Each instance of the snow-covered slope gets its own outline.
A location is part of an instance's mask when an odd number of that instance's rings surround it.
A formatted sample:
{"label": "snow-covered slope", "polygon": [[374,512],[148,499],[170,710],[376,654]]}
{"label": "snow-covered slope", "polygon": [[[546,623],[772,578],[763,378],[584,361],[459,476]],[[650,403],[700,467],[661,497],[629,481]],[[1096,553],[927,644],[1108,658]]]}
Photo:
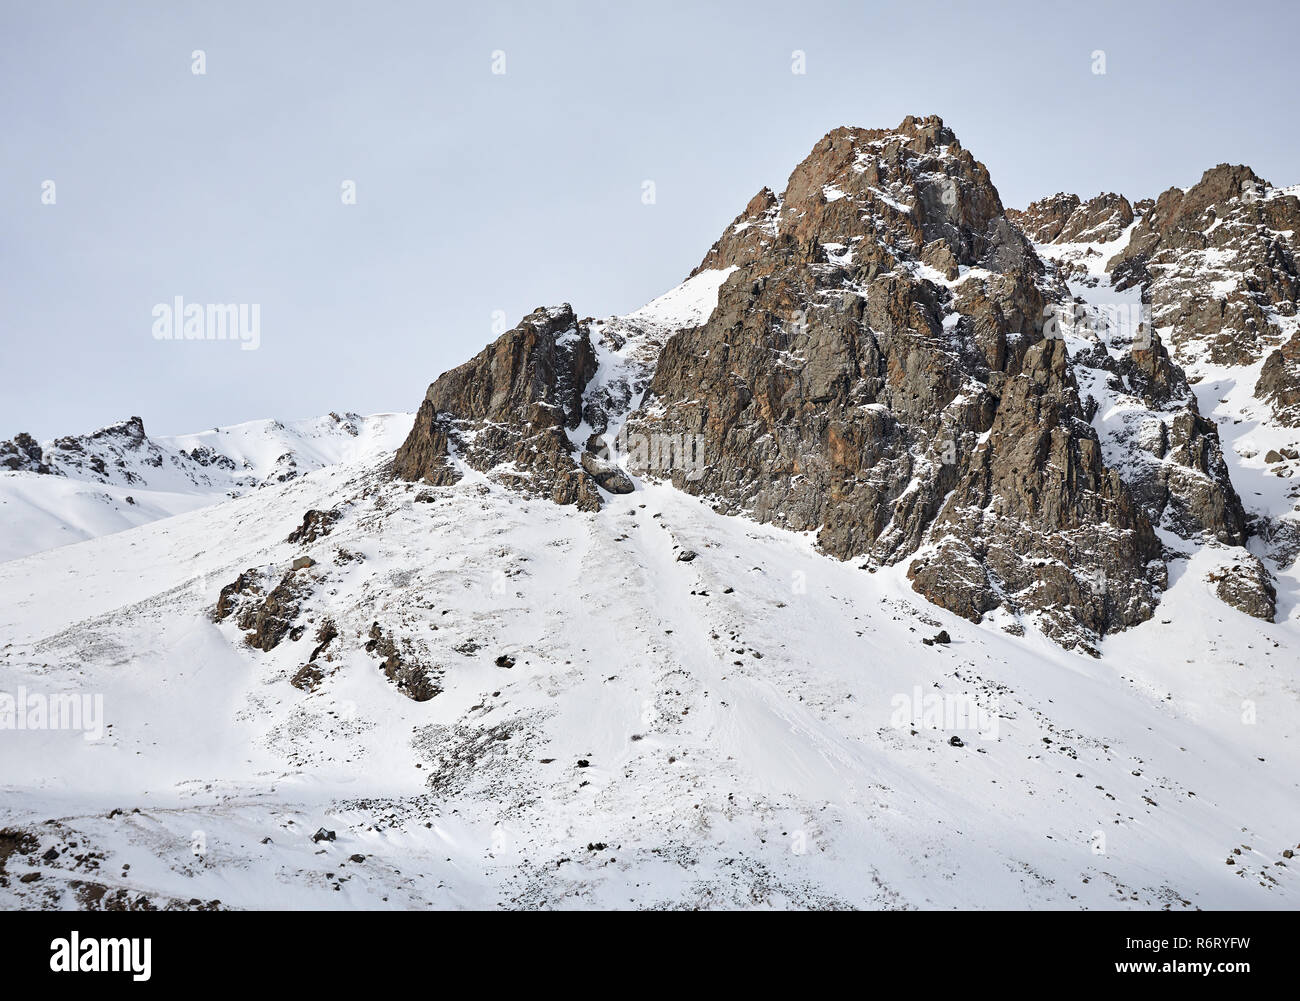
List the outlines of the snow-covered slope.
{"label": "snow-covered slope", "polygon": [[[157,903],[219,900],[225,906],[435,906],[1296,907],[1300,886],[1280,853],[1300,842],[1300,756],[1294,740],[1296,619],[1263,624],[1220,605],[1190,571],[1173,580],[1159,619],[1105,641],[1102,660],[1066,653],[1043,639],[1017,639],[922,605],[898,571],[865,572],[814,552],[810,540],[723,516],[666,486],[646,486],[589,515],[518,497],[477,477],[427,493],[357,465],[333,467],[243,499],[0,566],[0,689],[102,695],[106,737],[95,742],[69,731],[0,731],[6,763],[0,825],[31,832],[37,843],[28,858],[10,857],[5,906],[79,906],[100,886]],[[250,565],[284,572],[299,553],[317,561],[301,574],[303,637],[264,653],[242,645],[237,627],[208,618],[222,587]],[[364,645],[373,625],[399,638],[406,659],[426,666],[442,692],[422,703],[405,698]],[[332,535],[304,549],[283,542],[304,511],[342,498],[354,505]],[[340,635],[316,663],[323,676],[313,692],[291,686],[327,617]],[[925,645],[942,628],[952,644]],[[310,840],[322,826],[337,840]]]}
{"label": "snow-covered slope", "polygon": [[[0,729],[1,906],[458,907],[773,907],[1296,908],[1298,870],[1282,855],[1300,844],[1300,753],[1295,736],[1299,616],[1294,568],[1280,578],[1277,622],[1254,620],[1215,599],[1204,579],[1209,547],[1176,561],[1155,618],[1103,641],[1100,659],[1066,651],[1033,632],[1019,638],[929,606],[912,591],[903,565],[864,570],[816,552],[813,537],[714,513],[706,502],[645,480],[590,513],[526,497],[462,464],[460,482],[439,488],[393,480],[384,454],[351,456],[253,493],[114,534],[0,564],[0,689],[33,705],[56,693],[86,697],[80,729]],[[652,316],[603,322],[600,361],[619,407],[639,394],[636,342],[697,321],[699,277]],[[691,301],[691,317],[667,305]]]}
{"label": "snow-covered slope", "polygon": [[65,437],[37,445],[34,452],[0,450],[0,457],[10,460],[0,468],[0,516],[5,526],[0,535],[0,562],[90,538],[194,509],[339,462],[393,450],[410,429],[411,414],[343,415],[331,414],[324,417],[294,421],[259,420],[190,435],[149,437],[138,417],[80,437]]}

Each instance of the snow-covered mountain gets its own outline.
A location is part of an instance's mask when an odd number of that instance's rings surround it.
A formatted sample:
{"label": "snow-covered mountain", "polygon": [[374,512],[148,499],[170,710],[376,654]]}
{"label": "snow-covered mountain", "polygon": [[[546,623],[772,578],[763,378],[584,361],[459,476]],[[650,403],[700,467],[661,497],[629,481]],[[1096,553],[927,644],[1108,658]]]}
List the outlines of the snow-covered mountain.
{"label": "snow-covered mountain", "polygon": [[70,446],[13,441],[11,483],[176,491],[204,507],[0,563],[0,691],[12,695],[8,730],[0,698],[0,905],[30,907],[771,907],[1294,908],[1298,904],[1300,647],[1292,395],[1296,197],[1234,168],[1147,202],[1060,195],[1009,213],[983,167],[934,116],[883,130],[837,129],[818,144],[781,193],[760,191],[681,286],[626,317],[582,318],[569,304],[539,308],[471,360],[434,381],[417,414],[338,419],[150,442],[134,424]]}
{"label": "snow-covered mountain", "polygon": [[189,435],[149,437],[138,416],[83,436],[68,436],[41,443],[24,433],[0,444],[0,515],[6,527],[0,538],[0,561],[91,538],[219,502],[336,463],[391,451],[409,432],[411,416],[402,414],[331,414],[321,418],[294,421],[260,420]]}

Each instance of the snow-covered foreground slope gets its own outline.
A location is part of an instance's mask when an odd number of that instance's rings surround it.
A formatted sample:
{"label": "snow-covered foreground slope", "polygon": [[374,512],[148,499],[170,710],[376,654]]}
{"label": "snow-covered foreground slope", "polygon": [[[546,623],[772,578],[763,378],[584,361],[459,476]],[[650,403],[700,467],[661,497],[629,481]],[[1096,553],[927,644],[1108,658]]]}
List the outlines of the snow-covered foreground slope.
{"label": "snow-covered foreground slope", "polygon": [[[340,464],[206,509],[0,565],[0,692],[102,696],[103,739],[68,730],[0,730],[0,844],[23,844],[6,858],[2,906],[194,906],[216,900],[228,907],[783,907],[1282,908],[1300,905],[1300,871],[1281,854],[1300,843],[1300,752],[1296,736],[1298,615],[1293,604],[1265,624],[1218,603],[1194,568],[1177,563],[1156,619],[1105,641],[1100,661],[968,622],[919,602],[898,569],[869,573],[816,553],[809,539],[719,514],[666,486],[644,485],[589,514],[523,498],[471,472],[457,486],[433,489],[392,481],[373,460]],[[245,646],[233,621],[211,622],[219,591],[249,567],[269,567],[276,580],[300,554],[317,562],[299,573],[303,635],[265,653]],[[442,691],[415,703],[388,680],[365,645],[374,622]],[[340,634],[315,662],[324,677],[311,693],[290,685],[328,616]],[[304,547],[284,541],[309,508],[343,511],[331,534]],[[926,645],[943,628],[952,644]]]}
{"label": "snow-covered foreground slope", "polygon": [[394,449],[410,430],[412,414],[333,415],[296,421],[258,420],[190,435],[148,437],[137,417],[88,435],[41,443],[41,458],[49,472],[0,468],[0,562],[95,537],[195,509],[335,463],[376,455]]}

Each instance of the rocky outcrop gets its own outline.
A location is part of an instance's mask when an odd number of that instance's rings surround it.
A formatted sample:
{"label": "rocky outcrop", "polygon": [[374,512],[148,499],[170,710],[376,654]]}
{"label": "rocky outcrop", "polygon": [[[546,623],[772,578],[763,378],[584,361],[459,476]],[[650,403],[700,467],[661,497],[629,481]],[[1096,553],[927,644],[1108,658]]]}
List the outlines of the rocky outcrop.
{"label": "rocky outcrop", "polygon": [[1271,187],[1247,167],[1222,164],[1205,172],[1200,182],[1188,189],[1172,188],[1162,194],[1134,230],[1129,243],[1106,267],[1116,275],[1120,288],[1141,283],[1151,303],[1157,328],[1171,328],[1172,345],[1181,361],[1202,360],[1221,365],[1249,365],[1277,346],[1280,334],[1275,319],[1295,316],[1300,279],[1295,256],[1300,249],[1300,197]]}
{"label": "rocky outcrop", "polygon": [[245,642],[253,648],[268,652],[277,647],[284,638],[298,639],[304,630],[297,623],[301,610],[302,599],[309,589],[304,575],[295,570],[286,571],[269,591],[265,590],[262,573],[251,568],[221,590],[212,620],[219,623],[232,616],[245,635]]}
{"label": "rocky outcrop", "polygon": [[296,622],[301,608],[300,601],[303,591],[303,586],[296,571],[289,571],[283,576],[278,584],[259,602],[250,603],[242,608],[236,622],[245,632],[245,642],[252,647],[267,652],[275,648],[287,636],[299,631]]}
{"label": "rocky outcrop", "polygon": [[[1185,344],[1182,356],[1195,363],[1197,352],[1185,350],[1190,338],[1168,326],[1170,303],[1225,288],[1232,283],[1216,271],[1208,281],[1200,260],[1190,258],[1208,244],[1188,232],[1200,224],[1213,229],[1214,211],[1199,219],[1185,216],[1196,206],[1203,209],[1221,195],[1223,180],[1211,171],[1201,191],[1189,194],[1186,207],[1174,209],[1184,194],[1180,189],[1163,197],[1163,205],[1148,200],[1132,206],[1120,196],[1106,194],[1087,202],[1059,194],[1034,203],[1016,219],[1065,278],[1089,300],[1076,300],[1074,324],[1068,332],[1087,413],[1099,431],[1106,460],[1116,468],[1154,525],[1190,540],[1208,539],[1227,545],[1243,545],[1249,532],[1249,519],[1231,479],[1216,423],[1202,415],[1186,374],[1165,345],[1171,340]],[[1103,256],[1127,231],[1131,236],[1124,249],[1107,262]]]}
{"label": "rocky outcrop", "polygon": [[[918,592],[973,619],[998,606],[1040,616],[1048,631],[1066,644],[1093,644],[1097,635],[1144,620],[1157,602],[1165,571],[1150,523],[1119,477],[1104,466],[1097,436],[1084,416],[1064,343],[1044,340],[1044,307],[1065,293],[1048,279],[1031,245],[1006,216],[986,171],[936,118],[906,119],[897,130],[837,129],[795,170],[783,195],[758,199],[709,251],[704,265],[735,267],[707,324],[673,337],[664,347],[642,408],[628,419],[628,430],[649,440],[701,440],[706,457],[695,478],[679,467],[639,470],[711,499],[716,509],[815,533],[822,548],[839,557],[891,563],[921,552],[911,574]],[[746,222],[760,206],[769,229],[758,243]]]}
{"label": "rocky outcrop", "polygon": [[1148,477],[1135,477],[1129,482],[1135,495],[1146,504],[1155,521],[1168,527],[1184,539],[1207,533],[1226,545],[1243,545],[1248,537],[1248,518],[1230,477],[1215,424],[1190,410],[1183,411],[1167,422],[1162,422],[1151,454],[1164,461],[1154,464]]}
{"label": "rocky outcrop", "polygon": [[31,472],[42,474],[51,474],[51,469],[44,459],[43,449],[30,434],[21,431],[12,440],[0,442],[0,464],[9,470]]}
{"label": "rocky outcrop", "polygon": [[[577,320],[569,307],[537,311],[470,362],[435,381],[393,466],[399,477],[446,485],[472,468],[528,493],[595,510],[603,493],[635,490],[628,473],[667,480],[726,512],[812,534],[828,554],[870,565],[905,562],[916,592],[973,621],[992,613],[1012,633],[1032,622],[1064,646],[1095,652],[1100,637],[1150,618],[1168,579],[1158,529],[1214,544],[1241,545],[1251,524],[1229,475],[1216,422],[1201,415],[1179,355],[1202,341],[1213,358],[1277,349],[1260,382],[1279,414],[1294,406],[1292,364],[1274,321],[1294,314],[1296,196],[1269,188],[1243,168],[1216,167],[1194,188],[1135,203],[1109,192],[1088,200],[1062,194],[1007,212],[987,172],[938,117],[907,118],[895,129],[837,128],[819,141],[779,194],[763,187],[711,247],[689,280],[723,279],[713,312],[659,342],[642,338],[630,327]],[[1074,293],[1092,289],[1115,294],[1136,288],[1120,305],[1152,309],[1118,328]],[[1234,280],[1188,282],[1189,270],[1220,267]],[[1131,235],[1107,273],[1103,256]],[[1062,251],[1046,267],[1034,245]]]}
{"label": "rocky outcrop", "polygon": [[234,613],[240,606],[245,598],[261,593],[260,574],[256,569],[251,568],[241,574],[232,582],[222,588],[212,616],[214,622],[220,623]]}
{"label": "rocky outcrop", "polygon": [[1248,518],[1229,473],[1215,422],[1202,418],[1183,369],[1174,363],[1158,334],[1147,331],[1137,343],[1125,332],[1104,328],[1104,323],[1079,334],[1093,343],[1075,354],[1072,367],[1085,390],[1085,411],[1098,427],[1104,455],[1117,470],[1153,524],[1190,540],[1207,535],[1226,545],[1243,545],[1248,535]]}
{"label": "rocky outcrop", "polygon": [[291,544],[309,545],[330,534],[343,514],[337,510],[325,510],[311,509],[306,512],[300,525],[289,534],[286,541]]}
{"label": "rocky outcrop", "polygon": [[1271,404],[1275,418],[1279,423],[1292,427],[1300,427],[1300,332],[1285,341],[1281,346],[1270,353],[1266,358],[1254,391],[1256,397]]}
{"label": "rocky outcrop", "polygon": [[1070,218],[1081,205],[1080,196],[1070,193],[1060,192],[1031,203],[1024,210],[1008,209],[1006,214],[1030,240],[1036,243],[1050,243],[1056,241]]}
{"label": "rocky outcrop", "polygon": [[144,482],[140,467],[159,469],[164,465],[164,451],[146,435],[141,417],[132,418],[100,429],[86,436],[67,436],[54,440],[49,451],[49,462],[56,463],[64,474],[110,482],[116,479],[128,484]]}
{"label": "rocky outcrop", "polygon": [[778,231],[777,217],[780,211],[780,199],[765,186],[748,204],[743,212],[737,216],[719,241],[714,244],[698,267],[690,273],[692,277],[703,271],[749,263],[761,257],[769,250]]}
{"label": "rocky outcrop", "polygon": [[1133,207],[1124,196],[1112,193],[1103,193],[1085,202],[1073,194],[1060,193],[1030,204],[1024,211],[1008,210],[1007,215],[1034,243],[1043,244],[1089,243],[1106,244],[1119,239],[1136,218]]}
{"label": "rocky outcrop", "polygon": [[915,588],[932,601],[975,620],[1000,603],[1013,612],[1031,612],[1042,630],[1066,646],[1092,649],[1092,638],[1148,619],[1167,580],[1161,549],[1147,518],[1115,471],[1105,468],[1097,435],[1084,419],[1065,344],[1059,340],[1043,340],[1029,349],[1020,372],[1006,382],[990,432],[974,453],[928,534],[942,544],[914,561],[909,572]]}
{"label": "rocky outcrop", "polygon": [[403,695],[416,702],[428,701],[437,695],[441,690],[428,668],[416,658],[408,643],[400,647],[392,635],[384,632],[378,622],[373,622],[365,649],[369,653],[382,658],[381,670]]}
{"label": "rocky outcrop", "polygon": [[992,260],[1000,250],[1022,251],[1023,237],[1008,224],[986,168],[969,153],[936,115],[923,118],[908,117],[897,129],[872,130],[840,127],[824,137],[791,175],[785,193],[778,198],[765,188],[712,247],[695,273],[704,268],[742,267],[756,263],[765,271],[780,263],[833,262],[847,253],[859,267],[887,268],[900,252],[915,260],[928,242],[944,240],[960,264],[969,266]]}
{"label": "rocky outcrop", "polygon": [[1251,554],[1242,552],[1233,563],[1219,568],[1209,574],[1207,579],[1214,587],[1215,593],[1221,600],[1244,613],[1269,622],[1274,620],[1277,596],[1276,589],[1269,573],[1260,560]]}
{"label": "rocky outcrop", "polygon": [[20,433],[11,441],[0,442],[0,463],[11,470],[70,476],[104,483],[121,482],[128,484],[143,482],[138,467],[159,468],[163,466],[163,451],[146,436],[141,418],[131,418],[83,436],[67,436],[56,439],[43,448],[27,433]]}
{"label": "rocky outcrop", "polygon": [[444,374],[430,386],[411,432],[394,459],[394,475],[404,479],[445,486],[460,479],[459,462],[524,492],[590,511],[602,506],[596,482],[579,462],[568,434],[582,422],[583,391],[597,369],[587,325],[579,323],[568,303],[558,307],[537,309],[472,360]]}

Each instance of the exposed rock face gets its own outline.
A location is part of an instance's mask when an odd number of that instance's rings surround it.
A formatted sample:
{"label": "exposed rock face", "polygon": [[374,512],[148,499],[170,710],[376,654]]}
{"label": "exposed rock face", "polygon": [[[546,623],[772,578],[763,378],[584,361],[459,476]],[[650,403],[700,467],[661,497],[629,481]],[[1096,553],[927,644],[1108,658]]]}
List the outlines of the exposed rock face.
{"label": "exposed rock face", "polygon": [[1139,347],[1128,332],[1107,327],[1105,319],[1093,313],[1096,320],[1078,334],[1092,343],[1075,351],[1073,366],[1085,397],[1085,409],[1098,428],[1104,457],[1120,474],[1153,523],[1190,540],[1206,534],[1227,545],[1243,545],[1248,534],[1247,517],[1228,470],[1215,423],[1202,417],[1184,371],[1174,363],[1159,336],[1146,331]]}
{"label": "exposed rock face", "polygon": [[1078,195],[1062,192],[1034,201],[1023,210],[1008,209],[1006,214],[1030,240],[1036,243],[1049,243],[1056,242],[1071,216],[1080,208],[1081,200]]}
{"label": "exposed rock face", "polygon": [[1154,518],[1186,539],[1205,532],[1227,545],[1244,545],[1248,535],[1247,515],[1231,480],[1215,425],[1188,408],[1164,425],[1152,454],[1166,461],[1156,466],[1148,479],[1134,478],[1131,484],[1135,493],[1148,507]]}
{"label": "exposed rock face", "polygon": [[221,622],[233,614],[237,624],[244,632],[247,645],[266,652],[272,651],[287,635],[297,640],[303,628],[296,625],[301,609],[301,599],[309,587],[295,570],[286,571],[277,584],[268,591],[264,591],[261,573],[251,568],[222,589],[213,616],[214,621]]}
{"label": "exposed rock face", "polygon": [[1214,585],[1216,595],[1226,603],[1253,617],[1272,622],[1276,611],[1276,589],[1269,573],[1260,560],[1249,553],[1243,552],[1235,562],[1210,573],[1207,580]]}
{"label": "exposed rock face", "polygon": [[1250,364],[1279,344],[1278,318],[1295,317],[1300,280],[1295,256],[1300,250],[1300,197],[1272,188],[1247,167],[1222,164],[1205,172],[1200,182],[1189,189],[1172,188],[1163,193],[1135,229],[1128,245],[1108,265],[1121,284],[1144,283],[1158,329],[1170,328],[1175,353],[1184,364],[1195,358],[1222,365]]}
{"label": "exposed rock face", "polygon": [[384,632],[378,622],[374,622],[369,633],[369,638],[365,646],[366,651],[382,658],[381,669],[403,695],[417,702],[427,701],[439,694],[441,690],[425,665],[417,660],[407,644],[405,649],[400,648],[393,636]]}
{"label": "exposed rock face", "polygon": [[341,512],[336,510],[326,510],[310,509],[305,514],[301,525],[290,533],[286,541],[292,544],[298,544],[307,545],[313,543],[326,536],[332,531],[341,516]]}
{"label": "exposed rock face", "polygon": [[1274,417],[1278,422],[1291,427],[1300,427],[1300,333],[1297,333],[1268,355],[1261,370],[1255,389],[1255,396],[1272,404]]}
{"label": "exposed rock face", "polygon": [[306,692],[314,692],[326,676],[314,663],[309,663],[299,668],[290,680],[292,686]]}
{"label": "exposed rock face", "polygon": [[1007,215],[1034,243],[1110,243],[1119,239],[1135,218],[1134,208],[1123,195],[1104,193],[1084,202],[1076,195],[1059,193],[1030,204],[1024,211],[1008,210]]}
{"label": "exposed rock face", "polygon": [[[1084,330],[1070,343],[1087,413],[1099,431],[1106,461],[1121,475],[1154,524],[1185,539],[1209,545],[1243,546],[1251,532],[1259,535],[1281,566],[1295,558],[1296,514],[1283,508],[1247,511],[1229,473],[1222,434],[1247,464],[1262,451],[1249,437],[1252,425],[1300,425],[1300,368],[1297,364],[1296,254],[1300,207],[1297,189],[1275,189],[1246,168],[1222,165],[1205,172],[1199,183],[1132,206],[1137,220],[1123,249],[1102,261],[1112,231],[1067,233],[1060,217],[1073,219],[1083,211],[1060,194],[1034,204],[1020,219],[1074,291],[1086,297]],[[1256,615],[1265,604],[1267,573],[1248,552],[1239,551],[1240,565],[1216,591],[1223,599],[1240,606],[1246,592],[1265,596],[1252,604]],[[1103,305],[1137,308],[1139,296],[1148,311],[1138,329],[1119,336],[1097,320]],[[1256,380],[1254,397],[1271,405],[1273,420],[1263,419],[1254,401],[1231,389]],[[1243,575],[1255,582],[1249,589],[1236,583]],[[1205,383],[1199,404],[1192,386]],[[1287,440],[1270,428],[1268,441]]]}
{"label": "exposed rock face", "polygon": [[1002,603],[1012,611],[1032,611],[1044,632],[1067,646],[1090,645],[1086,630],[1101,635],[1148,619],[1167,580],[1160,546],[1146,518],[1117,473],[1104,467],[1098,437],[1084,418],[1064,341],[1044,340],[1029,348],[1020,372],[1006,383],[988,439],[976,448],[959,483],[943,507],[930,534],[942,539],[942,545],[914,561],[909,571],[917,590],[934,602],[973,619]]}
{"label": "exposed rock face", "polygon": [[11,470],[33,472],[41,474],[50,474],[50,467],[44,461],[42,448],[31,435],[21,431],[13,440],[0,442],[0,464]]}
{"label": "exposed rock face", "polygon": [[582,420],[583,391],[597,368],[587,324],[579,324],[569,304],[554,308],[539,308],[468,363],[444,374],[430,386],[410,434],[395,456],[394,473],[399,477],[443,486],[461,479],[453,457],[478,471],[492,471],[496,477],[529,494],[549,497],[558,504],[574,504],[584,510],[598,510],[601,504],[596,482],[575,457],[568,432],[577,428]]}
{"label": "exposed rock face", "polygon": [[239,608],[243,598],[261,593],[260,576],[257,570],[251,568],[238,576],[236,580],[223,587],[213,613],[213,622],[222,622]]}
{"label": "exposed rock face", "polygon": [[236,623],[246,631],[245,639],[249,646],[268,652],[276,647],[287,636],[292,635],[296,639],[299,634],[294,627],[300,611],[300,599],[304,589],[295,571],[289,571],[262,601],[245,605],[240,612]]}
{"label": "exposed rock face", "polygon": [[836,129],[816,146],[779,198],[762,193],[711,249],[702,266],[735,267],[708,322],[666,343],[642,408],[628,419],[629,430],[653,439],[703,436],[706,460],[697,479],[678,469],[654,469],[682,489],[709,497],[719,509],[817,534],[820,545],[834,556],[895,562],[926,548],[911,576],[919,593],[972,619],[1003,604],[1012,612],[1043,613],[1045,627],[1062,642],[1092,644],[1096,635],[1150,616],[1165,572],[1150,523],[1119,477],[1105,467],[1096,433],[1085,419],[1063,342],[1043,340],[1044,306],[1063,297],[1021,232],[1008,221],[986,171],[936,118],[908,119],[895,130]]}
{"label": "exposed rock face", "polygon": [[849,251],[860,267],[886,268],[896,251],[915,259],[928,242],[943,239],[962,265],[979,264],[1003,249],[1024,254],[1024,238],[1008,224],[986,168],[961,146],[936,115],[920,119],[908,117],[897,130],[836,129],[823,138],[792,174],[785,192],[780,198],[764,188],[707,254],[700,268],[742,267],[763,258],[769,271],[776,262],[801,263],[832,262]]}
{"label": "exposed rock face", "polygon": [[749,203],[741,214],[737,216],[721,239],[715,243],[699,266],[692,272],[692,276],[706,270],[719,269],[751,262],[767,252],[778,232],[779,198],[765,186]]}

